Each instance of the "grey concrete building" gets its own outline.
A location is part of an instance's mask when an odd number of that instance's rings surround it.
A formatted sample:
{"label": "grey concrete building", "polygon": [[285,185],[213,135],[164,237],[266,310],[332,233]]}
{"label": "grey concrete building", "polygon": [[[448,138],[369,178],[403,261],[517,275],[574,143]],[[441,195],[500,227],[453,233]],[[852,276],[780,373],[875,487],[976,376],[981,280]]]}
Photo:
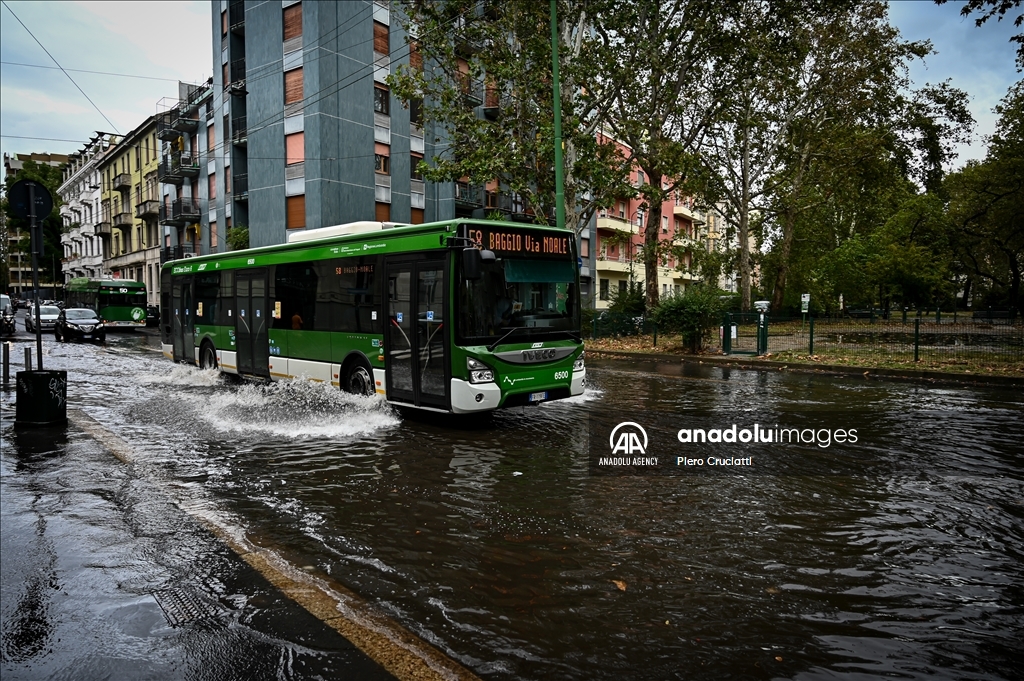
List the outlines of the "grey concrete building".
{"label": "grey concrete building", "polygon": [[[212,27],[215,59],[212,98],[211,137],[217,141],[206,170],[211,194],[206,219],[224,234],[228,226],[248,226],[251,247],[283,243],[290,229],[317,228],[361,219],[413,223],[451,218],[457,214],[455,184],[427,184],[413,173],[420,158],[433,156],[432,137],[413,121],[417,111],[405,108],[390,93],[384,81],[396,64],[409,61],[409,48],[399,17],[387,1],[371,0],[344,2],[213,0]],[[222,237],[212,251],[226,250]],[[458,212],[480,206],[465,205]]]}

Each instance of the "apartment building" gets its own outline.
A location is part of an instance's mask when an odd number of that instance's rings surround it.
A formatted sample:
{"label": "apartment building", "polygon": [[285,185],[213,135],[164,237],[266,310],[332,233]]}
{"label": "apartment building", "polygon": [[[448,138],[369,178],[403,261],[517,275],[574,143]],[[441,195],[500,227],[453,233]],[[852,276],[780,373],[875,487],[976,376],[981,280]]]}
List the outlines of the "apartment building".
{"label": "apartment building", "polygon": [[103,275],[143,282],[147,285],[148,304],[157,305],[159,298],[160,239],[158,221],[161,196],[157,179],[160,145],[156,134],[157,126],[155,117],[151,116],[129,133],[97,163],[100,179],[100,213],[94,231],[104,240]]}
{"label": "apartment building", "polygon": [[160,159],[157,172],[160,189],[159,222],[163,229],[160,254],[160,262],[216,251],[222,242],[221,231],[217,225],[215,211],[212,218],[207,208],[214,185],[209,179],[216,176],[213,160],[216,156],[216,139],[213,134],[212,80],[202,85],[179,83],[179,96],[177,100],[161,100],[156,118],[156,132],[160,145]]}
{"label": "apartment building", "polygon": [[[619,198],[610,209],[598,211],[592,226],[590,254],[584,254],[581,243],[581,257],[590,259],[596,281],[595,310],[607,309],[615,291],[624,292],[633,280],[645,287],[646,271],[642,253],[645,216],[641,198]],[[676,191],[661,207],[661,223],[658,227],[660,240],[675,247],[676,254],[660,259],[658,269],[658,287],[661,296],[681,294],[693,279],[688,270],[691,263],[691,255],[686,251],[703,246],[698,237],[700,227],[705,224],[705,217],[695,206],[693,199]],[[637,188],[647,181],[642,170],[635,168],[630,173],[630,182]],[[626,155],[629,149],[615,141]]]}
{"label": "apartment building", "polygon": [[[207,187],[210,198],[204,212],[209,233],[201,238],[202,249],[225,250],[223,235],[231,226],[248,226],[251,247],[285,242],[289,230],[321,227],[358,220],[372,220],[418,223],[456,216],[456,185],[426,183],[415,173],[418,161],[434,152],[433,138],[418,125],[419,107],[404,108],[384,82],[396,64],[409,61],[410,53],[400,19],[387,1],[327,3],[293,0],[278,2],[220,0],[213,3],[212,23],[215,61],[208,135]],[[483,207],[482,196],[460,203],[460,213]]]}
{"label": "apartment building", "polygon": [[120,136],[107,133],[96,133],[81,150],[71,155],[63,171],[62,182],[58,190],[63,204],[60,209],[64,227],[62,238],[64,284],[76,277],[99,277],[103,275],[104,240],[96,233],[96,225],[102,221],[97,218],[101,215],[101,180],[99,166],[108,153],[120,142]]}

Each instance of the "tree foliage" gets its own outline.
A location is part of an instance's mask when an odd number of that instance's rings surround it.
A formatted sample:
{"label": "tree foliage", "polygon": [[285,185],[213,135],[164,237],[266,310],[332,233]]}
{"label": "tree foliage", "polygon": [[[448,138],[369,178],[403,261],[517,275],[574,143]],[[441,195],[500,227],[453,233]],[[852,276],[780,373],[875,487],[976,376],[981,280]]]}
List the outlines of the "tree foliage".
{"label": "tree foliage", "polygon": [[[50,283],[63,281],[61,260],[64,256],[61,240],[63,221],[60,214],[61,198],[57,191],[62,179],[62,168],[32,161],[25,161],[21,170],[5,179],[5,197],[1,205],[6,219],[6,227],[9,233],[20,230],[22,237],[17,247],[26,257],[30,257],[31,251],[29,221],[15,216],[7,199],[11,187],[16,181],[24,179],[34,180],[47,188],[53,199],[53,208],[43,221],[44,242],[42,255],[37,259],[41,281]],[[4,248],[8,248],[8,240],[4,238]],[[4,281],[3,286],[8,286],[10,282]],[[4,274],[9,275],[5,269]]]}

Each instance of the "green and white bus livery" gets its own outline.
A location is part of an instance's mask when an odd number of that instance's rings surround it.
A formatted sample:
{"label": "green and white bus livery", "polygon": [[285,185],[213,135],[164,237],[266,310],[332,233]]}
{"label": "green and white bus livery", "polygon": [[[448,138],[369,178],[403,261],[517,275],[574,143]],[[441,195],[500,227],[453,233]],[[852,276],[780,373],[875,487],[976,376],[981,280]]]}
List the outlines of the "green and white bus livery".
{"label": "green and white bus livery", "polygon": [[164,355],[175,360],[255,379],[274,380],[302,377],[331,384],[356,394],[381,394],[392,404],[442,412],[468,413],[535,404],[582,394],[586,374],[580,332],[579,273],[573,233],[550,227],[494,221],[455,220],[419,225],[361,222],[293,233],[285,244],[190,258],[167,263],[162,267],[161,332]]}
{"label": "green and white bus livery", "polygon": [[72,278],[65,287],[65,303],[67,307],[80,307],[94,309],[107,328],[125,327],[130,328],[145,327],[147,302],[146,287],[144,283],[131,280],[108,278],[83,278]]}

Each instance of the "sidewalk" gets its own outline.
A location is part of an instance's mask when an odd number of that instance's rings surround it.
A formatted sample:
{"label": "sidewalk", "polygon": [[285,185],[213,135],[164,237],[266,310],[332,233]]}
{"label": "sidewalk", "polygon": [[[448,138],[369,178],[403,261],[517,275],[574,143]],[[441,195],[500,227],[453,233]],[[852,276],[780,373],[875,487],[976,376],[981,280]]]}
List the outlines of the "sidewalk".
{"label": "sidewalk", "polygon": [[394,679],[332,628],[287,597],[245,561],[170,500],[156,485],[136,474],[80,428],[23,430],[13,428],[13,395],[4,394],[0,432],[0,597],[0,675],[4,679],[210,679]]}

